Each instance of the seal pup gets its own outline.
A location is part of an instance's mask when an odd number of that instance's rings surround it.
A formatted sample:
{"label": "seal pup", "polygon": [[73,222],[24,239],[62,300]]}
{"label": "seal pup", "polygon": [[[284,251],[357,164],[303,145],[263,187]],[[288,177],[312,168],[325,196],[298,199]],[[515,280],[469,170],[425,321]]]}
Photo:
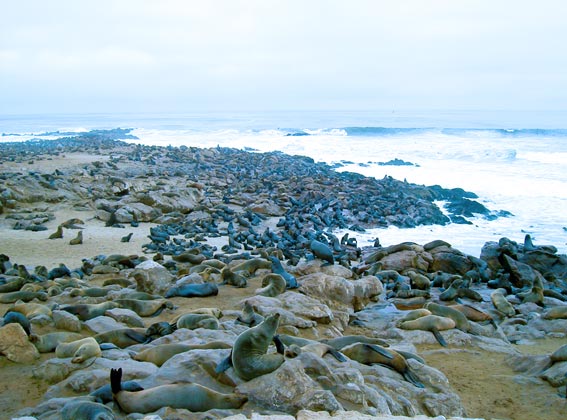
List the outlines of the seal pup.
{"label": "seal pup", "polygon": [[424,386],[410,369],[405,358],[393,349],[380,348],[380,346],[366,343],[356,343],[342,349],[342,353],[351,359],[363,364],[369,365],[378,364],[391,369],[401,374],[407,381],[420,388],[424,388]]}
{"label": "seal pup", "polygon": [[282,276],[286,282],[286,288],[291,289],[299,287],[296,278],[285,270],[282,265],[280,261],[277,257],[272,255],[269,258],[272,264],[271,269],[273,273],[278,274]]}
{"label": "seal pup", "polygon": [[46,353],[55,351],[55,350],[59,344],[79,340],[85,337],[78,333],[63,331],[57,331],[41,335],[31,334],[30,336],[30,340],[34,345],[40,353]]}
{"label": "seal pup", "polygon": [[99,344],[93,337],[88,337],[82,339],[65,343],[60,343],[56,348],[55,353],[57,358],[65,358],[72,357],[71,363],[80,363],[92,357],[100,357],[102,354]]}
{"label": "seal pup", "polygon": [[243,332],[238,336],[234,344],[231,356],[232,366],[239,377],[247,381],[259,376],[269,373],[277,369],[285,360],[283,355],[278,353],[267,354],[268,348],[272,341],[279,325],[280,317],[279,313],[268,315],[262,323]]}
{"label": "seal pup", "polygon": [[144,414],[153,412],[165,407],[188,409],[193,412],[201,412],[213,409],[238,409],[249,399],[245,396],[234,393],[228,394],[223,394],[198,384],[190,383],[182,383],[162,385],[140,391],[132,392],[122,389],[122,368],[110,370],[110,379],[113,398],[124,413],[140,413]]}
{"label": "seal pup", "polygon": [[335,350],[332,346],[322,343],[311,343],[303,346],[299,346],[295,344],[288,346],[285,350],[284,355],[289,358],[294,358],[305,352],[313,353],[322,358],[327,354],[331,354],[334,358],[340,362],[346,362],[347,358],[339,351]]}
{"label": "seal pup", "polygon": [[72,401],[64,405],[61,411],[61,420],[113,420],[116,418],[111,409],[103,404],[96,402],[84,400],[79,400],[75,401]]}
{"label": "seal pup", "polygon": [[334,260],[333,253],[330,247],[325,244],[321,242],[316,240],[312,240],[309,245],[310,249],[315,256],[320,259],[328,263],[324,265],[334,265]]}
{"label": "seal pup", "polygon": [[218,330],[220,326],[219,320],[215,316],[206,314],[200,314],[188,313],[179,317],[176,323],[178,329],[184,328],[192,330],[199,328],[202,328],[214,330]]}
{"label": "seal pup", "polygon": [[247,301],[244,302],[244,307],[240,315],[236,318],[235,322],[253,327],[258,325],[264,321],[264,317],[261,315],[255,312],[253,306]]}
{"label": "seal pup", "polygon": [[221,284],[227,284],[232,285],[239,288],[243,288],[247,286],[247,279],[242,275],[232,270],[228,267],[224,267],[221,271],[221,279],[223,280]]}
{"label": "seal pup", "polygon": [[430,331],[435,337],[441,346],[446,347],[447,343],[441,335],[439,331],[455,328],[455,322],[450,318],[434,315],[427,315],[410,321],[403,321],[399,323],[398,327],[407,330],[417,330]]}
{"label": "seal pup", "polygon": [[69,244],[72,245],[76,245],[83,244],[83,237],[82,230],[79,230],[76,237],[70,240]]}
{"label": "seal pup", "polygon": [[64,226],[60,225],[56,228],[58,229],[47,238],[51,240],[54,239],[59,239],[63,238],[63,227]]}
{"label": "seal pup", "polygon": [[130,242],[131,237],[132,239],[133,232],[130,232],[130,233],[120,238],[121,242],[126,243]]}
{"label": "seal pup", "polygon": [[285,292],[286,288],[286,283],[284,279],[280,274],[270,273],[263,278],[262,283],[262,288],[256,289],[254,293],[257,295],[260,295],[270,297],[274,297]]}

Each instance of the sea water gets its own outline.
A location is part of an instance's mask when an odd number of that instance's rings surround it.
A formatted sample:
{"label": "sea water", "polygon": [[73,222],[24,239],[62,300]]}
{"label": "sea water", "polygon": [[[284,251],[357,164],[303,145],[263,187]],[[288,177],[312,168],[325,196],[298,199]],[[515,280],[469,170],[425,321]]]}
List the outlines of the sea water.
{"label": "sea water", "polygon": [[[561,253],[567,253],[567,125],[567,112],[440,112],[297,112],[158,114],[114,114],[19,116],[0,116],[1,141],[20,141],[35,138],[55,138],[59,135],[53,132],[78,132],[93,129],[128,127],[139,140],[128,140],[134,143],[165,146],[232,147],[262,152],[275,151],[312,157],[315,161],[335,165],[338,171],[349,171],[378,178],[389,176],[412,183],[464,189],[476,193],[483,204],[491,210],[507,210],[512,216],[489,220],[479,216],[472,219],[471,225],[422,226],[410,229],[388,228],[369,229],[364,233],[349,233],[358,239],[359,245],[369,245],[377,238],[385,246],[409,240],[421,244],[440,238],[469,254],[478,256],[485,242],[498,240],[504,236],[521,243],[528,232],[536,244],[554,244]],[[402,160],[409,165],[392,166],[383,164],[395,159]],[[346,231],[335,231],[340,236]]]}

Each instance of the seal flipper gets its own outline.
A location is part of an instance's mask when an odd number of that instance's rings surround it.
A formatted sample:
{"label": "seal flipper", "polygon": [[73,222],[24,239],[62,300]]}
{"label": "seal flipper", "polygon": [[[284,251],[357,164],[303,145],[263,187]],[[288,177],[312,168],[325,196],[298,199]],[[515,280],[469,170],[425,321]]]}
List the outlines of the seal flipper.
{"label": "seal flipper", "polygon": [[446,347],[447,345],[447,343],[440,333],[440,331],[436,328],[432,328],[431,331],[441,346]]}
{"label": "seal flipper", "polygon": [[403,372],[402,371],[402,375],[406,380],[414,385],[419,388],[425,388],[425,387],[419,380],[415,374],[411,371],[409,367]]}
{"label": "seal flipper", "polygon": [[216,373],[219,374],[226,371],[227,370],[231,367],[233,366],[232,361],[232,349],[230,353],[230,354],[218,364],[215,370]]}
{"label": "seal flipper", "polygon": [[151,337],[147,337],[146,334],[140,333],[136,331],[132,331],[130,330],[125,332],[125,335],[129,338],[139,343],[146,343],[151,341]]}
{"label": "seal flipper", "polygon": [[382,348],[382,347],[377,345],[364,343],[363,346],[364,346],[378,353],[382,356],[390,360],[394,358],[394,356],[391,352],[386,349]]}
{"label": "seal flipper", "polygon": [[111,389],[113,394],[116,394],[120,392],[122,387],[121,388],[122,368],[117,368],[119,369],[111,369],[110,375]]}
{"label": "seal flipper", "polygon": [[274,335],[273,337],[273,341],[276,347],[277,353],[282,354],[282,356],[285,352],[285,347],[278,335]]}
{"label": "seal flipper", "polygon": [[341,352],[334,349],[335,348],[330,348],[328,351],[334,358],[340,362],[345,362],[348,360]]}

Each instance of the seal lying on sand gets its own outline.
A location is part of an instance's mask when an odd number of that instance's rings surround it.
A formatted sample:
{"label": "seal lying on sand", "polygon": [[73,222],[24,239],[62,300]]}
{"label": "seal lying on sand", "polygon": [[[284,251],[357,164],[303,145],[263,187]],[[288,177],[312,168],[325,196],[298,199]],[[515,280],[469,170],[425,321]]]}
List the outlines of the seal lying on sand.
{"label": "seal lying on sand", "polygon": [[140,391],[134,392],[123,390],[121,382],[122,374],[122,368],[117,369],[111,369],[110,378],[112,392],[114,399],[122,410],[127,413],[148,413],[153,412],[163,407],[182,408],[195,412],[201,412],[213,409],[234,409],[239,408],[247,401],[247,397],[233,393],[229,394],[223,394],[198,384],[183,383],[162,385]]}

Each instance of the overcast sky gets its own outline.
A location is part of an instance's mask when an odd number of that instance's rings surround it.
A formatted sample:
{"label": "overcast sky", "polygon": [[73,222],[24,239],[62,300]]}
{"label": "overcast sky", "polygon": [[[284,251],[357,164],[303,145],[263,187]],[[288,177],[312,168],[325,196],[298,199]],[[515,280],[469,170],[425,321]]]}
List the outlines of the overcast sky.
{"label": "overcast sky", "polygon": [[346,110],[437,109],[567,109],[567,0],[543,0],[342,0],[169,0],[0,0],[0,113],[89,112],[183,112],[201,110],[260,110],[337,109]]}

